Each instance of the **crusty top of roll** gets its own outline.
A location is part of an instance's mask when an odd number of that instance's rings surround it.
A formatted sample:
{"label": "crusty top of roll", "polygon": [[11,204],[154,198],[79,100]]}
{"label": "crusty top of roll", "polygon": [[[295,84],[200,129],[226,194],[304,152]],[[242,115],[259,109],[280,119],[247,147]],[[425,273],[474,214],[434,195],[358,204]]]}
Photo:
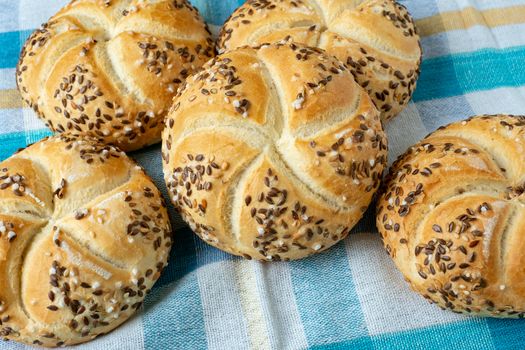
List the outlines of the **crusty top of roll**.
{"label": "crusty top of roll", "polygon": [[189,79],[176,99],[166,120],[167,126],[163,134],[163,153],[165,177],[172,199],[192,228],[207,242],[231,253],[261,260],[280,260],[297,259],[328,248],[346,236],[367,208],[379,184],[386,161],[386,140],[377,111],[367,94],[357,85],[349,72],[340,62],[316,49],[287,42],[254,48],[244,47],[219,56],[205,65],[204,70]]}
{"label": "crusty top of roll", "polygon": [[32,34],[24,46],[17,69],[17,83],[23,98],[53,131],[86,134],[116,145],[125,151],[134,150],[159,141],[163,119],[181,82],[213,55],[213,45],[208,28],[196,10],[185,0],[168,1],[78,0],[68,4],[39,29]]}
{"label": "crusty top of roll", "polygon": [[386,191],[380,199],[377,220],[378,227],[384,239],[385,246],[399,268],[414,289],[439,306],[463,313],[471,313],[499,317],[525,317],[525,240],[524,236],[525,218],[525,117],[496,115],[476,117],[441,128],[418,144],[410,148],[393,166],[386,184]]}
{"label": "crusty top of roll", "polygon": [[119,150],[111,146],[104,146],[89,138],[79,138],[64,134],[37,143],[0,163],[0,335],[11,340],[49,347],[82,343],[112,330],[131,316],[139,307],[166,264],[171,244],[171,232],[167,211],[160,193],[144,171]]}
{"label": "crusty top of roll", "polygon": [[342,61],[350,70],[358,82],[369,94],[380,111],[382,120],[388,120],[400,113],[409,101],[415,88],[418,77],[421,58],[421,51],[418,34],[411,17],[405,7],[392,0],[249,0],[234,12],[222,28],[218,43],[220,52],[241,46],[275,42],[289,35],[296,41],[324,49]]}

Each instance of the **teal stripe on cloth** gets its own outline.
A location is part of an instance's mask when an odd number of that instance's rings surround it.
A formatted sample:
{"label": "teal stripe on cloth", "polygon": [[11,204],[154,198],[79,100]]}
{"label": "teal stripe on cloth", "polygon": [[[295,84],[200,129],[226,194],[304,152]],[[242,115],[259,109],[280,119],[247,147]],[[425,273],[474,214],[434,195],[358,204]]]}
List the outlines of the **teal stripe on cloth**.
{"label": "teal stripe on cloth", "polygon": [[0,68],[12,68],[16,67],[21,49],[26,40],[32,32],[32,30],[26,30],[24,31],[18,31],[6,32],[0,33],[0,46],[2,49],[2,53],[0,56]]}
{"label": "teal stripe on cloth", "polygon": [[[203,349],[207,347],[203,310],[196,272],[197,264],[193,232],[188,227],[174,232],[172,249],[167,267],[153,288],[151,294],[147,296],[144,302],[144,312],[143,316],[145,349]],[[173,209],[170,204],[170,215],[173,215]]]}
{"label": "teal stripe on cloth", "polygon": [[525,326],[525,320],[494,319],[487,319],[487,323],[491,333],[492,338],[496,348],[497,349],[505,350],[522,349],[525,342],[525,332],[523,331]]}
{"label": "teal stripe on cloth", "polygon": [[[144,331],[144,341],[145,349],[157,350],[162,349],[207,349],[207,343],[203,311],[198,285],[196,271],[179,276],[171,284],[155,288],[153,293],[145,300],[143,317]],[[176,265],[185,265],[179,263]]]}
{"label": "teal stripe on cloth", "polygon": [[407,331],[381,335],[372,337],[375,350],[408,349],[414,349],[437,350],[445,349],[466,350],[470,349],[483,350],[487,350],[494,349],[490,332],[484,319],[477,318],[463,322],[434,326],[421,329],[414,329]]}
{"label": "teal stripe on cloth", "polygon": [[[173,231],[173,244],[168,265],[144,302],[144,312],[143,316],[145,349],[180,349],[184,348],[203,349],[207,346],[203,310],[196,272],[198,265],[196,256],[195,235],[189,228],[185,227]],[[130,154],[138,163],[144,166],[163,194],[164,198],[169,198],[163,179],[162,162],[159,153],[159,145],[154,145]],[[167,201],[168,210],[172,224],[180,221],[171,202]]]}
{"label": "teal stripe on cloth", "polygon": [[329,253],[315,255],[303,260],[295,261],[290,263],[293,287],[298,309],[302,321],[308,344],[312,346],[340,342],[345,340],[362,338],[368,336],[368,332],[353,281],[344,245],[340,243],[331,249]]}
{"label": "teal stripe on cloth", "polygon": [[[525,60],[525,45],[506,49],[486,49],[474,52],[449,55],[424,60],[421,67],[422,72],[413,98],[415,102],[461,95],[466,93],[503,87],[516,87],[525,85],[525,70],[522,65]],[[21,46],[31,31],[16,31],[12,32],[0,33],[0,45],[6,53],[0,56],[0,68],[15,68]],[[220,6],[216,10],[215,6],[213,16],[220,16],[222,11],[226,14],[228,6],[224,6],[223,11]],[[204,2],[202,6],[204,13],[208,11]]]}
{"label": "teal stripe on cloth", "polygon": [[192,4],[198,8],[201,14],[207,23],[219,26],[222,26],[228,17],[232,14],[235,9],[243,4],[245,0],[221,1],[197,0],[191,0]]}
{"label": "teal stripe on cloth", "polygon": [[19,149],[27,146],[28,144],[41,139],[51,134],[49,130],[45,129],[28,132],[18,132],[14,133],[0,134],[0,161],[4,160],[10,157],[13,153]]}
{"label": "teal stripe on cloth", "polygon": [[[411,350],[415,349],[436,350],[448,349],[463,350],[468,350],[472,349],[481,350],[488,350],[496,348],[493,344],[490,333],[485,324],[483,319],[474,319],[470,321],[448,324],[418,329],[414,329],[406,331],[348,340],[347,341],[319,346],[314,346],[309,349],[316,350],[336,350],[359,349],[390,350],[394,349],[399,350]],[[518,346],[510,349],[522,348]]]}
{"label": "teal stripe on cloth", "polygon": [[450,55],[428,59],[423,61],[421,69],[421,74],[416,91],[413,97],[415,102],[461,95],[468,93],[502,87],[516,87],[525,85],[525,71],[524,67],[525,57],[525,45],[506,49],[486,49],[474,52]]}
{"label": "teal stripe on cloth", "polygon": [[321,345],[309,347],[309,350],[349,350],[353,349],[358,350],[375,350],[374,345],[370,337],[364,337],[358,338],[342,342],[329,344],[325,345]]}

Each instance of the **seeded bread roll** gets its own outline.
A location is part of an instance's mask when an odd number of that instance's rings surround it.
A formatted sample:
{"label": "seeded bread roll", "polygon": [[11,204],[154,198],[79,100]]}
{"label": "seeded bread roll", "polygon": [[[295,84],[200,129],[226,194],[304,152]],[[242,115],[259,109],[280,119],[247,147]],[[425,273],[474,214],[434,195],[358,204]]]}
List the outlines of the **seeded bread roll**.
{"label": "seeded bread roll", "polygon": [[420,293],[431,302],[458,313],[469,313],[497,317],[525,317],[525,262],[524,258],[525,240],[523,235],[525,224],[524,188],[525,178],[525,117],[498,115],[476,117],[441,128],[401,156],[393,166],[387,180],[386,191],[379,200],[377,223],[387,250],[414,290]]}
{"label": "seeded bread roll", "polygon": [[172,200],[192,229],[206,242],[230,253],[260,260],[281,260],[298,259],[326,249],[343,239],[362,216],[379,184],[386,161],[387,147],[378,112],[366,92],[357,85],[348,70],[337,60],[324,54],[318,49],[311,49],[288,42],[255,48],[241,48],[224,54],[206,64],[204,70],[191,78],[178,95],[167,118],[167,126],[163,134],[163,154],[165,178]]}
{"label": "seeded bread roll", "polygon": [[406,8],[392,0],[249,0],[235,11],[222,28],[218,43],[220,52],[245,45],[254,45],[277,41],[289,35],[296,41],[324,49],[344,62],[357,81],[368,93],[380,111],[382,120],[389,120],[401,112],[409,101],[415,88],[419,73],[421,54],[418,35],[412,19]]}
{"label": "seeded bread roll", "polygon": [[208,29],[196,10],[185,0],[166,1],[140,0],[77,0],[68,4],[39,29],[33,33],[24,46],[17,69],[17,84],[24,100],[46,123],[52,131],[93,136],[107,143],[115,144],[125,151],[135,150],[160,141],[162,123],[180,83],[214,54],[212,40]]}
{"label": "seeded bread roll", "polygon": [[111,146],[104,146],[89,138],[77,138],[64,134],[34,144],[0,164],[0,321],[0,334],[5,338],[29,344],[51,347],[85,342],[110,331],[128,319],[139,307],[166,264],[171,244],[171,231],[166,209],[161,195],[147,175],[122,152]]}

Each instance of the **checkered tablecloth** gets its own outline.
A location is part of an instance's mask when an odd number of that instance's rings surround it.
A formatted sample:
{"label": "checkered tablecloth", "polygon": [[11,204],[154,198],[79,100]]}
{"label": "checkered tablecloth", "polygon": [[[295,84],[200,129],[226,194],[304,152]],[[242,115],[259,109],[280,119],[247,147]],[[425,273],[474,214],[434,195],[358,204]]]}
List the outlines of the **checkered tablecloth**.
{"label": "checkered tablecloth", "polygon": [[[78,348],[103,349],[307,349],[525,349],[525,321],[471,318],[439,310],[411,292],[383,249],[370,211],[350,237],[326,253],[297,262],[264,264],[232,257],[204,244],[184,226],[171,208],[175,239],[170,265],[146,301],[143,310],[123,326],[110,334]],[[422,38],[424,57],[421,77],[413,101],[401,115],[387,126],[391,149],[391,161],[408,147],[441,125],[476,114],[495,113],[525,114],[525,0],[404,0],[405,4],[416,19]],[[29,34],[68,0],[0,0],[0,160],[7,158],[17,149],[50,134],[30,109],[24,108],[15,86],[15,67],[21,46]],[[242,0],[193,0],[215,31]],[[164,192],[159,145],[132,154],[147,170]],[[24,346],[2,341],[0,349],[16,349]]]}

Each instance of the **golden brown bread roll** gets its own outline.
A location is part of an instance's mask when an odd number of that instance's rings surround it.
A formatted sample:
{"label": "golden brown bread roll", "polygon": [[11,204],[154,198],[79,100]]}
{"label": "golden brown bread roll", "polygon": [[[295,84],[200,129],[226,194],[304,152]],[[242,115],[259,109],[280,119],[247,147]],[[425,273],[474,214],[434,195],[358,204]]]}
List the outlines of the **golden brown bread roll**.
{"label": "golden brown bread roll", "polygon": [[289,41],[255,48],[242,48],[228,52],[207,63],[202,71],[189,79],[177,97],[166,121],[167,125],[163,134],[163,154],[165,179],[173,201],[193,230],[206,242],[230,253],[260,260],[282,260],[297,259],[328,248],[344,238],[366,210],[380,182],[387,157],[387,143],[377,111],[366,92],[358,86],[350,73],[340,62],[316,49],[306,48]]}
{"label": "golden brown bread roll", "polygon": [[89,138],[77,138],[64,134],[34,144],[0,164],[0,335],[11,340],[49,347],[81,343],[112,330],[130,317],[139,307],[166,264],[171,244],[171,231],[166,209],[161,195],[144,171],[116,148],[102,145]]}
{"label": "golden brown bread roll", "polygon": [[346,64],[357,81],[369,94],[381,113],[381,119],[389,120],[401,112],[409,101],[416,86],[421,58],[421,52],[418,35],[412,19],[405,7],[392,0],[249,0],[235,11],[222,28],[218,43],[220,52],[245,45],[254,45],[277,41],[289,35],[296,41],[327,50],[329,54],[334,55]]}
{"label": "golden brown bread roll", "polygon": [[498,317],[525,317],[525,264],[523,228],[525,224],[525,199],[524,195],[525,171],[525,117],[498,115],[476,117],[441,128],[418,144],[410,148],[393,166],[387,179],[385,193],[381,196],[378,209],[377,224],[387,250],[414,290],[420,293],[430,301],[455,312]]}
{"label": "golden brown bread roll", "polygon": [[88,135],[118,146],[125,151],[135,150],[160,141],[162,123],[180,83],[214,54],[213,44],[207,27],[196,10],[185,0],[168,1],[78,0],[68,4],[39,29],[33,33],[24,46],[17,69],[17,84],[23,98],[53,131]]}

